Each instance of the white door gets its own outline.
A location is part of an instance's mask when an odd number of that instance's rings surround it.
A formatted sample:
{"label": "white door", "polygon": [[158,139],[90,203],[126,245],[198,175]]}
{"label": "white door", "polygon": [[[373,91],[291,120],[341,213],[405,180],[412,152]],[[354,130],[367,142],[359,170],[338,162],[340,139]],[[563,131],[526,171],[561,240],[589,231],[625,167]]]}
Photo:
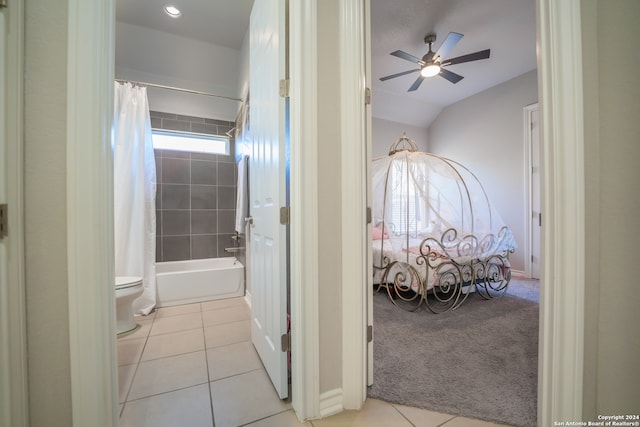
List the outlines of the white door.
{"label": "white door", "polygon": [[531,208],[532,212],[531,225],[531,272],[532,278],[540,278],[540,241],[542,220],[541,203],[541,194],[540,190],[541,186],[540,149],[539,136],[539,111],[537,107],[530,111],[531,170]]}
{"label": "white door", "polygon": [[286,69],[285,20],[285,0],[256,0],[253,7],[250,24],[250,137],[253,145],[249,163],[250,185],[250,214],[253,219],[251,233],[250,262],[252,299],[251,318],[253,343],[281,399],[288,397],[287,353],[283,352],[281,337],[287,333],[287,285],[286,226],[280,224],[280,208],[286,204],[285,99],[279,96],[279,81],[285,78]]}

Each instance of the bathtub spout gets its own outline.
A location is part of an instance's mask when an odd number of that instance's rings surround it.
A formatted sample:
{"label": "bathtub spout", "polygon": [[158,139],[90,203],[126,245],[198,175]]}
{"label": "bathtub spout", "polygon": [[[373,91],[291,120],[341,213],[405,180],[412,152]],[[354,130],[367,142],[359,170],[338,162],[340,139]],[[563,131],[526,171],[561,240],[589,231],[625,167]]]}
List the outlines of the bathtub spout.
{"label": "bathtub spout", "polygon": [[227,248],[224,248],[225,252],[232,253],[237,253],[241,251],[245,250],[245,247],[231,247]]}

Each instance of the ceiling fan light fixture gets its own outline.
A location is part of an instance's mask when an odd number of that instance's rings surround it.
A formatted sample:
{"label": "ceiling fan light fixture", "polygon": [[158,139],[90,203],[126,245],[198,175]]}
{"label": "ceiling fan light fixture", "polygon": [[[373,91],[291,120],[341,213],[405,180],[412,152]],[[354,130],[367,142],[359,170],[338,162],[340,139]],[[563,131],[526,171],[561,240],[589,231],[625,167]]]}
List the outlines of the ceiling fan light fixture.
{"label": "ceiling fan light fixture", "polygon": [[432,77],[439,74],[441,69],[439,65],[435,64],[432,63],[427,65],[421,69],[421,72],[420,72],[423,77]]}
{"label": "ceiling fan light fixture", "polygon": [[164,12],[169,16],[173,18],[177,18],[181,16],[181,12],[178,8],[173,5],[168,5],[164,7]]}

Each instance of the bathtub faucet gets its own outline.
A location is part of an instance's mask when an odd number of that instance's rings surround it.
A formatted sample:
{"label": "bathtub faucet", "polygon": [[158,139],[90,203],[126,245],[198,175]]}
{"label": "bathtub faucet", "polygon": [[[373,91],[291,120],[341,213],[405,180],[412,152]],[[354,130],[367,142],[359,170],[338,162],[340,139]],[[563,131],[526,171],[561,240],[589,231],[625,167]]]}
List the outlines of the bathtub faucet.
{"label": "bathtub faucet", "polygon": [[224,248],[225,252],[232,253],[237,253],[244,250],[245,248],[244,246],[240,247],[241,246],[238,246],[234,247]]}

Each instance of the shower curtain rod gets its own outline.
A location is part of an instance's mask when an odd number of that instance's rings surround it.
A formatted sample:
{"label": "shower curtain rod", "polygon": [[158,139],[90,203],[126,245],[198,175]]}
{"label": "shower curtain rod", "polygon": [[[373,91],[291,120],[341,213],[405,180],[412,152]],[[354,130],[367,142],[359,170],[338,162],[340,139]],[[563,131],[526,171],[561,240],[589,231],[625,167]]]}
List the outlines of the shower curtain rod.
{"label": "shower curtain rod", "polygon": [[113,79],[118,82],[124,83],[128,82],[135,85],[145,86],[171,90],[201,95],[214,97],[232,100],[234,101],[243,102],[243,100],[241,99],[219,95],[206,92],[193,90],[163,85],[151,83],[134,81],[122,79]]}

